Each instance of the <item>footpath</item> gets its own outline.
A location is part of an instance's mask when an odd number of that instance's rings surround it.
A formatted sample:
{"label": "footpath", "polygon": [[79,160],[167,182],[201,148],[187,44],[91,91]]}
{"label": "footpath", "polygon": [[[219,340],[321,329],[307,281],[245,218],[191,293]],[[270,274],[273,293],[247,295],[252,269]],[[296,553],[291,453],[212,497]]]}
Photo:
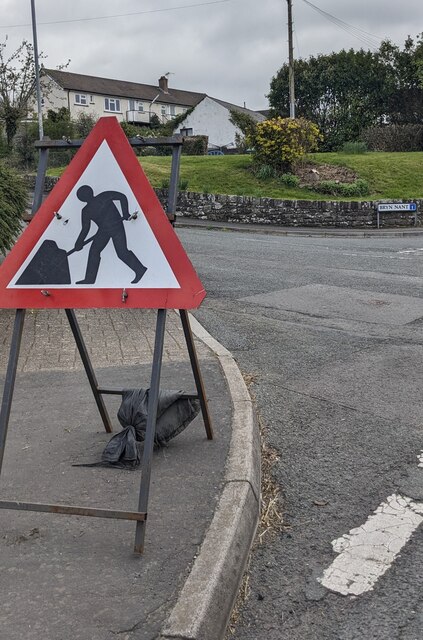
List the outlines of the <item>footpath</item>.
{"label": "footpath", "polygon": [[[231,355],[191,317],[216,439],[207,441],[201,414],[165,448],[154,452],[144,556],[133,555],[134,522],[5,510],[0,511],[0,584],[3,595],[0,616],[0,637],[10,640],[171,640],[219,640],[223,636],[257,524],[260,492],[260,447],[251,401],[241,374]],[[63,310],[36,310],[27,312],[1,481],[1,499],[84,505],[114,509],[135,509],[138,499],[140,470],[72,466],[99,461],[110,435],[105,433]],[[101,386],[136,388],[149,386],[156,314],[148,310],[113,310],[81,310],[76,313]],[[176,312],[168,313],[161,387],[194,393],[195,387],[180,320]],[[14,311],[0,310],[0,381],[2,390],[14,316]],[[121,429],[116,417],[120,398],[105,396],[109,412],[114,421],[114,433]]]}

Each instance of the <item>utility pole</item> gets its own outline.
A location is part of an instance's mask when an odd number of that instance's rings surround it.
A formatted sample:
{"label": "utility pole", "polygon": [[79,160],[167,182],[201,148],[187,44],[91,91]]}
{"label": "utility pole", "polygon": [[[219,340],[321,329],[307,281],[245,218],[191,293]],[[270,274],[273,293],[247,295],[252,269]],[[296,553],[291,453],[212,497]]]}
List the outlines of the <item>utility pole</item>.
{"label": "utility pole", "polygon": [[295,118],[295,96],[294,73],[294,67],[293,44],[293,34],[292,11],[292,0],[287,0],[288,8],[288,36],[289,58],[289,94],[290,116],[291,118]]}
{"label": "utility pole", "polygon": [[39,135],[39,139],[42,140],[44,136],[43,130],[42,109],[41,90],[40,86],[39,63],[38,47],[37,36],[36,19],[35,8],[35,0],[31,0],[32,27],[33,35],[34,58],[35,72],[35,80],[37,103],[38,117]]}

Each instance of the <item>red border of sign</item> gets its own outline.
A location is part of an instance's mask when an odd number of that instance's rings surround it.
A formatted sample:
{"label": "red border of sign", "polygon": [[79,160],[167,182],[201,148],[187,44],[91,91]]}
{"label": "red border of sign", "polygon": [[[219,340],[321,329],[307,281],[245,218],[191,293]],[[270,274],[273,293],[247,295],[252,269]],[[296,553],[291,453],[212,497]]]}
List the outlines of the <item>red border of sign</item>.
{"label": "red border of sign", "polygon": [[[68,166],[59,181],[55,186],[0,267],[0,308],[111,308],[120,307],[143,308],[170,308],[187,309],[199,307],[206,294],[205,290],[152,188],[115,116],[101,118]],[[57,289],[48,285],[49,296],[42,295],[41,289],[6,289],[9,283],[15,275],[51,221],[54,211],[58,211],[105,139],[131,188],[174,274],[180,285],[180,289],[144,289],[128,288],[126,302],[122,302],[122,289],[70,289]]]}

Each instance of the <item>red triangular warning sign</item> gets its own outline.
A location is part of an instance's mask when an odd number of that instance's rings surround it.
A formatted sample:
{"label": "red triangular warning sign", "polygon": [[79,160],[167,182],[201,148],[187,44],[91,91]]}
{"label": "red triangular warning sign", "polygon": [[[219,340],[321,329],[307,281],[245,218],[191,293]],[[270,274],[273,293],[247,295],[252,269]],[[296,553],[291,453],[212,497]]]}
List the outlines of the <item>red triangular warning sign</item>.
{"label": "red triangular warning sign", "polygon": [[106,117],[100,119],[26,229],[0,267],[0,308],[108,308],[117,307],[190,309],[198,307],[205,296],[205,291],[116,118]]}

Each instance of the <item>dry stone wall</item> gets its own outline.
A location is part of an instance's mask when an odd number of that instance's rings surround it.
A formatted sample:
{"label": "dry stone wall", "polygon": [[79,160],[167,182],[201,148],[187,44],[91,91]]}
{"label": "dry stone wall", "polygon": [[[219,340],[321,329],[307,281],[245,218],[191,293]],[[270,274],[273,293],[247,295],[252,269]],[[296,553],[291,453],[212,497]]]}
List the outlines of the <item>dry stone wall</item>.
{"label": "dry stone wall", "polygon": [[[183,191],[178,194],[177,214],[198,219],[225,222],[235,222],[239,223],[296,227],[368,228],[377,226],[377,201],[329,201],[283,200],[268,198],[258,198],[245,196],[209,194]],[[380,213],[380,227],[406,227],[414,225],[414,214],[410,212]],[[164,206],[166,206],[168,192],[164,189],[155,189],[156,193]],[[46,177],[45,191],[52,189],[58,178]],[[417,205],[419,224],[421,220],[420,213],[423,209],[423,200],[414,200]],[[28,186],[33,190],[35,182],[35,176],[27,176]]]}
{"label": "dry stone wall", "polygon": [[[327,201],[283,200],[242,196],[219,195],[190,192],[179,192],[177,207],[177,213],[186,217],[225,222],[235,222],[251,224],[272,225],[296,227],[319,227],[358,228],[375,227],[377,223],[376,211],[378,202],[370,201]],[[393,212],[380,214],[380,227],[387,226],[414,226],[414,215],[410,212]],[[167,199],[167,190],[155,190],[163,204]],[[423,208],[423,200],[416,200],[418,212]]]}

